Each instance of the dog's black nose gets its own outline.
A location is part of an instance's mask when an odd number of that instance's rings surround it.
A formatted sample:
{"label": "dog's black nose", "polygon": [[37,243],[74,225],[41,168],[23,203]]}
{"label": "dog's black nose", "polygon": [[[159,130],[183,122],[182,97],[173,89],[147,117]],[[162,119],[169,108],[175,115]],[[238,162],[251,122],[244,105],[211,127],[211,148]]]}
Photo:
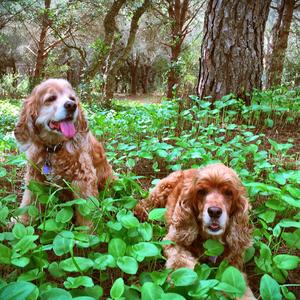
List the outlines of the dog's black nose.
{"label": "dog's black nose", "polygon": [[64,106],[67,111],[70,112],[74,112],[76,110],[77,106],[77,104],[73,101],[69,101],[65,102]]}
{"label": "dog's black nose", "polygon": [[210,217],[214,218],[218,218],[220,217],[222,213],[222,209],[218,207],[214,206],[208,208],[208,213]]}

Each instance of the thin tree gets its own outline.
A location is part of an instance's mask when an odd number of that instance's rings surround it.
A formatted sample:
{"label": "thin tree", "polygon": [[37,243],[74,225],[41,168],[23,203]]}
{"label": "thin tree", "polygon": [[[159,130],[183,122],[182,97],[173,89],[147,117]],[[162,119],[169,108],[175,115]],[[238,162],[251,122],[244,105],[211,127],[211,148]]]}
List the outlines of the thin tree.
{"label": "thin tree", "polygon": [[138,7],[134,12],[131,20],[129,34],[126,44],[122,50],[118,53],[116,58],[113,54],[113,47],[111,47],[111,50],[108,55],[106,61],[104,69],[104,88],[103,107],[111,107],[111,100],[113,97],[116,86],[116,80],[115,78],[120,68],[126,61],[130,54],[131,50],[132,50],[136,35],[139,25],[139,21],[141,17],[145,12],[150,5],[152,0],[144,0],[141,6]]}
{"label": "thin tree", "polygon": [[269,10],[270,0],[259,1],[253,0],[208,0],[204,24],[204,35],[201,50],[200,69],[197,89],[199,97],[211,96],[213,101],[227,94],[232,93],[245,100],[246,104],[250,104],[250,94],[254,88],[260,89],[262,86],[261,80],[263,68],[263,47],[265,26]]}
{"label": "thin tree", "polygon": [[272,28],[270,41],[268,47],[266,58],[266,87],[269,88],[275,85],[279,85],[281,82],[285,54],[288,44],[288,40],[294,9],[300,6],[300,1],[292,0],[281,0],[275,8],[278,14],[275,22]]}

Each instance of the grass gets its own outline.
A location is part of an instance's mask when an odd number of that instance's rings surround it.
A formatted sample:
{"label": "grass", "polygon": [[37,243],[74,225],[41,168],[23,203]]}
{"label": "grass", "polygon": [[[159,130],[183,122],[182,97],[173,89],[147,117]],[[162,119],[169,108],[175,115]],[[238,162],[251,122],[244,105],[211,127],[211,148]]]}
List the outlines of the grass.
{"label": "grass", "polygon": [[[30,188],[38,199],[25,209],[18,209],[18,201],[21,197],[25,158],[16,151],[16,145],[11,133],[18,113],[19,102],[0,101],[1,124],[0,199],[0,219],[2,231],[0,235],[0,299],[18,292],[22,299],[97,299],[101,298],[124,299],[234,299],[243,292],[244,282],[240,272],[224,263],[217,267],[201,263],[195,270],[181,269],[173,272],[164,269],[164,259],[162,254],[163,238],[166,232],[163,208],[152,211],[149,221],[142,223],[131,213],[137,201],[146,197],[149,189],[161,178],[175,170],[201,166],[219,160],[237,170],[247,189],[252,206],[251,221],[255,228],[253,235],[253,246],[246,252],[246,268],[251,287],[263,299],[297,299],[297,287],[300,279],[297,270],[299,263],[300,235],[300,190],[299,151],[296,132],[288,132],[284,129],[294,128],[299,120],[299,91],[289,91],[282,88],[273,91],[257,92],[251,107],[246,107],[231,95],[216,102],[212,110],[208,101],[201,101],[194,97],[187,103],[179,99],[157,104],[128,106],[124,101],[116,101],[113,110],[103,111],[94,103],[85,106],[91,129],[104,143],[108,157],[120,178],[91,202],[84,199],[77,199],[64,202],[59,201],[59,190],[67,188],[54,185],[45,186],[31,181]],[[83,228],[76,227],[72,221],[74,205],[94,220],[96,228],[92,235]],[[10,218],[25,211],[33,218],[29,227],[18,223],[11,229],[7,229]],[[45,206],[43,213],[39,213],[39,203]]]}

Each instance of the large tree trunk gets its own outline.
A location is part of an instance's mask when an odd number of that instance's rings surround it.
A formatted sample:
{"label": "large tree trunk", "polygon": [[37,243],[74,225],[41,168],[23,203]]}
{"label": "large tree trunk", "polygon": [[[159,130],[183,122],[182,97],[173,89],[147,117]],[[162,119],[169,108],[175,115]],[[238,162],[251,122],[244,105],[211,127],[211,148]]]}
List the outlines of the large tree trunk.
{"label": "large tree trunk", "polygon": [[250,98],[249,94],[253,89],[262,87],[261,80],[263,68],[263,50],[264,32],[270,4],[270,0],[257,1],[253,0],[209,0],[207,6],[204,25],[204,35],[201,52],[199,79],[197,88],[199,97],[212,96],[212,102],[227,94],[232,93],[245,100],[246,104],[250,104]]}
{"label": "large tree trunk", "polygon": [[288,43],[288,38],[295,4],[296,0],[281,0],[277,8],[278,16],[272,29],[271,37],[270,42],[268,46],[268,52],[266,56],[266,87],[269,88],[275,85],[280,85],[281,81],[283,69],[283,65],[286,51]]}
{"label": "large tree trunk", "polygon": [[127,59],[132,49],[135,39],[138,28],[138,23],[141,17],[149,6],[152,0],[144,0],[143,4],[136,9],[132,17],[129,35],[126,46],[117,58],[108,56],[108,61],[105,69],[104,76],[105,81],[104,88],[104,94],[103,101],[102,105],[107,108],[111,108],[111,100],[113,96],[115,89],[116,84],[115,82],[115,78],[119,70],[122,65]]}
{"label": "large tree trunk", "polygon": [[48,12],[49,14],[49,9],[51,5],[51,0],[45,0],[44,3],[44,12],[42,18],[42,23],[40,35],[38,42],[38,47],[37,54],[34,71],[33,80],[32,80],[33,85],[36,85],[39,81],[41,77],[45,62],[48,52],[45,52],[46,46],[47,33],[49,28],[50,22]]}
{"label": "large tree trunk", "polygon": [[148,92],[149,75],[150,74],[151,66],[152,65],[147,64],[143,64],[141,67],[141,85],[143,94],[147,94]]}

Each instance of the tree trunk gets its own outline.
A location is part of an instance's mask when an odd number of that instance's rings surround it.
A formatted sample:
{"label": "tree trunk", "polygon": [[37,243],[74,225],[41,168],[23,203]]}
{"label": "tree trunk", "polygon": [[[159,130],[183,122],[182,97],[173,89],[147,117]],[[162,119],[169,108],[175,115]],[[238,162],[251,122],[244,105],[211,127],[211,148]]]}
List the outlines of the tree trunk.
{"label": "tree trunk", "polygon": [[171,50],[170,69],[168,74],[167,93],[167,98],[173,98],[175,90],[178,86],[179,82],[179,73],[177,64],[181,51],[181,47],[187,33],[187,26],[185,26],[186,22],[190,17],[188,14],[189,4],[189,0],[183,0],[182,2],[179,0],[167,0],[168,4],[168,14],[171,21],[171,41],[170,46]]}
{"label": "tree trunk", "polygon": [[128,64],[129,64],[130,73],[131,81],[131,95],[136,95],[137,93],[137,81],[139,60],[139,56],[137,55],[135,59],[132,56],[132,58]]}
{"label": "tree trunk", "polygon": [[201,51],[200,69],[197,89],[199,97],[212,96],[212,102],[227,94],[232,93],[241,98],[249,105],[250,103],[250,94],[254,88],[261,89],[261,80],[263,68],[263,50],[264,32],[270,4],[270,0],[259,1],[253,0],[209,0],[207,6],[204,24],[204,36]]}
{"label": "tree trunk", "polygon": [[39,81],[41,77],[47,55],[48,52],[45,53],[47,34],[49,28],[50,22],[48,12],[49,14],[49,9],[51,5],[51,0],[45,0],[44,3],[44,12],[42,18],[42,23],[40,35],[38,42],[38,47],[36,60],[33,78],[33,85],[36,85]]}
{"label": "tree trunk", "polygon": [[135,10],[131,22],[129,35],[126,46],[121,53],[117,58],[113,57],[108,57],[108,61],[104,75],[105,82],[104,89],[103,106],[107,108],[111,108],[111,99],[113,98],[113,94],[115,90],[115,77],[117,73],[122,65],[127,59],[132,49],[135,39],[138,28],[138,23],[141,17],[149,6],[152,0],[144,0],[143,4]]}
{"label": "tree trunk", "polygon": [[278,16],[272,29],[270,42],[268,46],[268,52],[266,56],[266,87],[270,88],[275,85],[280,85],[281,81],[283,69],[283,65],[286,51],[288,43],[288,38],[295,4],[296,0],[282,0],[278,5],[277,12],[278,10]]}
{"label": "tree trunk", "polygon": [[147,94],[148,92],[149,75],[151,68],[151,66],[147,64],[145,64],[141,66],[141,85],[143,94]]}

